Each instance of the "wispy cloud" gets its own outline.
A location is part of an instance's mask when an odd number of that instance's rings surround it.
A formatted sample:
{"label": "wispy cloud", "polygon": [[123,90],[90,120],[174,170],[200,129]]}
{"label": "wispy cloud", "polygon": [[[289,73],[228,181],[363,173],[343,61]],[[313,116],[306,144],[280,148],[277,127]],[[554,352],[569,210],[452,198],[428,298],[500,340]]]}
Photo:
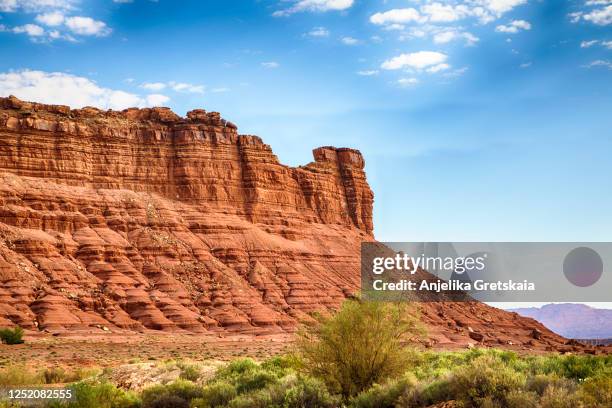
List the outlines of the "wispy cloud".
{"label": "wispy cloud", "polygon": [[586,68],[604,67],[610,69],[612,69],[612,63],[611,61],[603,60],[595,60],[588,64],[583,66]]}
{"label": "wispy cloud", "polygon": [[275,69],[281,66],[280,65],[280,64],[274,61],[271,61],[267,62],[262,62],[261,65],[263,68],[270,69]]}
{"label": "wispy cloud", "polygon": [[381,68],[387,70],[396,70],[406,68],[412,68],[418,70],[420,70],[445,63],[448,57],[443,53],[432,51],[418,51],[420,52],[402,54],[385,61],[381,64]]}
{"label": "wispy cloud", "polygon": [[141,84],[141,87],[144,89],[155,91],[164,90],[162,89],[166,88],[166,84],[161,82],[153,82],[151,83],[145,83]]}
{"label": "wispy cloud", "polygon": [[612,24],[612,1],[606,0],[590,0],[585,2],[585,7],[583,10],[571,13],[569,15],[571,22],[576,23],[583,21],[592,23],[598,25],[604,26]]}
{"label": "wispy cloud", "polygon": [[77,1],[75,0],[0,0],[0,12],[10,12],[23,11],[29,13],[55,9],[66,10],[73,9]]}
{"label": "wispy cloud", "polygon": [[314,28],[309,31],[310,32],[304,33],[304,36],[316,38],[329,37],[330,33],[329,30],[324,27],[320,26],[316,27],[312,27]]}
{"label": "wispy cloud", "polygon": [[362,70],[357,72],[357,74],[361,76],[374,76],[379,74],[379,71],[377,70]]}
{"label": "wispy cloud", "polygon": [[419,83],[419,79],[412,77],[408,78],[401,78],[396,81],[397,85],[403,88],[406,88],[411,87]]}
{"label": "wispy cloud", "polygon": [[187,93],[204,93],[205,89],[205,85],[196,85],[188,83],[182,82],[172,81],[167,82],[146,82],[141,84],[140,87],[147,90],[152,91],[160,91],[166,89],[170,89],[176,92]]}
{"label": "wispy cloud", "polygon": [[274,12],[272,16],[281,17],[287,16],[301,12],[315,12],[338,11],[346,10],[353,6],[355,0],[298,0],[293,2],[292,6]]}
{"label": "wispy cloud", "polygon": [[531,24],[524,20],[514,20],[509,23],[505,25],[500,25],[496,26],[495,31],[503,33],[515,34],[522,30],[531,30]]}
{"label": "wispy cloud", "polygon": [[466,46],[472,46],[476,44],[479,40],[479,38],[469,32],[461,31],[454,29],[447,29],[434,34],[433,39],[434,43],[439,44],[443,44],[458,40],[464,40]]}
{"label": "wispy cloud", "polygon": [[341,38],[341,42],[346,45],[353,46],[353,45],[357,45],[361,42],[359,40],[353,37],[347,36],[345,36]]}

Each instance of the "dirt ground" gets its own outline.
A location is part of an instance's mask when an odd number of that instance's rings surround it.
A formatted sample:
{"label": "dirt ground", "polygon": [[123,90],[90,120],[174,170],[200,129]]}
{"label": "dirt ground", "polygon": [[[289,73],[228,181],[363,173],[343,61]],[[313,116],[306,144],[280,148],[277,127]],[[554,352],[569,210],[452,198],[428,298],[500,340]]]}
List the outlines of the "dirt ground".
{"label": "dirt ground", "polygon": [[226,361],[243,356],[261,360],[276,354],[290,351],[292,344],[292,337],[288,335],[242,336],[238,335],[223,337],[217,335],[165,334],[138,334],[126,335],[117,333],[94,336],[90,334],[83,336],[74,335],[66,336],[26,336],[24,344],[10,345],[0,344],[0,368],[12,364],[23,364],[34,367],[62,366],[67,367],[114,367],[125,364],[180,359],[199,361],[213,360],[218,361]]}

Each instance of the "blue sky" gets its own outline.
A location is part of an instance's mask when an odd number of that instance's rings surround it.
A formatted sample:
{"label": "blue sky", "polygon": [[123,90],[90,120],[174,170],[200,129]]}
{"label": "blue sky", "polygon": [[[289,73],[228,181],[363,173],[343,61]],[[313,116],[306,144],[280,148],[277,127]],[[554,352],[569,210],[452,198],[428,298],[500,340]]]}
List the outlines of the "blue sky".
{"label": "blue sky", "polygon": [[311,150],[321,144],[359,148],[366,157],[368,178],[375,193],[375,232],[377,239],[392,241],[612,241],[612,193],[609,180],[612,173],[612,0],[435,0],[314,0],[156,1],[0,0],[0,94],[47,102],[115,108],[164,104],[182,114],[196,107],[220,111],[224,117],[237,123],[241,132],[261,135],[285,164],[298,165],[312,161]]}

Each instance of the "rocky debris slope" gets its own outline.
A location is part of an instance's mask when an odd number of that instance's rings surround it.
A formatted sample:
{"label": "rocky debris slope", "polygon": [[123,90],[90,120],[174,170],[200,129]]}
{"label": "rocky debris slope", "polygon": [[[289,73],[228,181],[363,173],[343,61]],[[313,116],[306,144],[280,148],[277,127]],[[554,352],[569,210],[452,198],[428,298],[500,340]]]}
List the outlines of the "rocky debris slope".
{"label": "rocky debris slope", "polygon": [[[216,113],[197,109],[182,118],[166,108],[128,109],[120,112],[33,103],[0,97],[0,326],[19,325],[27,329],[48,332],[161,331],[268,333],[291,331],[315,310],[331,310],[359,289],[359,243],[372,240],[372,193],[366,181],[363,156],[356,150],[330,147],[314,149],[314,162],[297,168],[282,165],[260,137],[238,134],[236,126]],[[545,348],[560,347],[565,341],[534,321],[479,304],[423,304],[423,319],[431,328],[431,345],[490,343]]]}

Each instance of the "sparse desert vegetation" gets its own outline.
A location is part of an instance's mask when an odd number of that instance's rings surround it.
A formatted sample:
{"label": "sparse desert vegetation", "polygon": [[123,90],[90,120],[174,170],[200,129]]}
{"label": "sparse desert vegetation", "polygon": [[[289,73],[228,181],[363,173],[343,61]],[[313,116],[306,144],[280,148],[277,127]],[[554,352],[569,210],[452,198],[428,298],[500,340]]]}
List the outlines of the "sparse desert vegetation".
{"label": "sparse desert vegetation", "polygon": [[[130,364],[133,375],[126,377],[125,367],[71,371],[55,368],[36,371],[19,365],[8,366],[0,370],[0,386],[63,384],[73,389],[75,400],[68,402],[49,402],[48,407],[156,408],[171,407],[201,408],[212,407],[240,408],[245,407],[290,407],[411,408],[422,407],[515,408],[541,407],[546,408],[606,408],[612,406],[612,355],[522,355],[509,351],[476,348],[464,351],[444,352],[416,350],[400,340],[420,335],[416,321],[402,319],[402,306],[379,303],[374,304],[351,301],[333,317],[319,319],[319,325],[304,333],[293,352],[258,361],[241,357],[228,363],[178,360]],[[148,382],[129,383],[126,378],[147,378]]]}

